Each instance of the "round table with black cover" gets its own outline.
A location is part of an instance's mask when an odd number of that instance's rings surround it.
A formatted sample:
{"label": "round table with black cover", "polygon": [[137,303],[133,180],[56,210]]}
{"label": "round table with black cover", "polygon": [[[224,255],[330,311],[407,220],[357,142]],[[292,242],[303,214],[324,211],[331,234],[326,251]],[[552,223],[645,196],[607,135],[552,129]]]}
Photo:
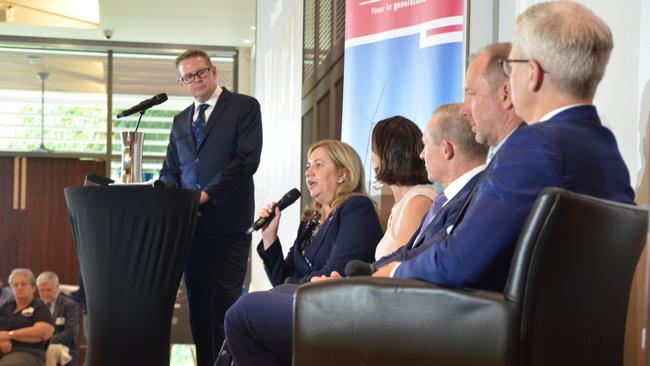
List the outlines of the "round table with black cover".
{"label": "round table with black cover", "polygon": [[85,365],[100,366],[156,365],[169,365],[169,346],[173,306],[194,231],[199,204],[199,190],[154,188],[146,186],[100,186],[96,187],[69,187],[65,189],[66,202],[85,287],[90,325]]}

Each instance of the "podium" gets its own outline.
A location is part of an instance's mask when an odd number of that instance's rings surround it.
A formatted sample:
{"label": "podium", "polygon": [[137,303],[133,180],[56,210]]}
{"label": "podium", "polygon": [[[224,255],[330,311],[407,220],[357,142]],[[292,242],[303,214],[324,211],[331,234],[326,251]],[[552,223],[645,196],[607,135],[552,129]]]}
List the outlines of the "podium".
{"label": "podium", "polygon": [[64,190],[73,234],[85,287],[89,321],[88,347],[85,365],[90,366],[169,365],[171,321],[174,301],[194,232],[199,204],[199,190],[153,188],[149,186],[101,186],[97,187],[69,187]]}

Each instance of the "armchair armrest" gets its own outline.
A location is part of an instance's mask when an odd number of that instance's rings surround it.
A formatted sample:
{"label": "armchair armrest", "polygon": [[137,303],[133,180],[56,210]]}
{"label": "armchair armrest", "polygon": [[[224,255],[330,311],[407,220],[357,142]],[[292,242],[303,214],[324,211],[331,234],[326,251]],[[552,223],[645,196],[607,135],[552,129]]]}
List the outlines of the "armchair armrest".
{"label": "armchair armrest", "polygon": [[293,345],[294,366],[317,365],[469,365],[515,365],[515,345],[518,338],[517,306],[509,301],[500,293],[462,289],[446,289],[421,281],[386,278],[355,277],[339,280],[325,281],[301,286],[295,295]]}

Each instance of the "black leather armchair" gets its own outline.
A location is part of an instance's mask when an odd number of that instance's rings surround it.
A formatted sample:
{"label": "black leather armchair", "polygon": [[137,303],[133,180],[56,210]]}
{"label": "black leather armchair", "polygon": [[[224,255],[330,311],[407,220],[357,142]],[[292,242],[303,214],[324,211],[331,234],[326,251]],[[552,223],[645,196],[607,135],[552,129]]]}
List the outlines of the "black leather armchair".
{"label": "black leather armchair", "polygon": [[295,301],[293,354],[295,366],[342,365],[573,365],[622,365],[626,312],[633,273],[645,243],[648,219],[647,210],[573,193],[555,188],[547,188],[538,198],[519,239],[512,262],[509,277],[503,293],[465,289],[446,289],[421,281],[384,278],[358,277],[300,286]]}

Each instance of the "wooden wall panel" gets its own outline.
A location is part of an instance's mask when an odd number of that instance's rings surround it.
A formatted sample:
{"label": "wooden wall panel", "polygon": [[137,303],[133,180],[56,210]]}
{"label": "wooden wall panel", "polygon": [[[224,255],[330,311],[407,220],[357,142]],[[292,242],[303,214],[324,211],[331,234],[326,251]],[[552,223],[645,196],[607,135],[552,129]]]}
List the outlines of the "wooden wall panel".
{"label": "wooden wall panel", "polygon": [[25,209],[14,209],[13,203],[14,181],[14,157],[0,157],[0,275],[4,283],[12,269],[18,267],[29,267],[36,275],[45,270],[51,270],[58,274],[62,283],[76,284],[79,266],[68,219],[63,189],[68,186],[82,186],[84,176],[89,172],[105,172],[105,162],[89,161],[67,158],[48,158],[24,157],[19,159],[25,159],[26,173],[25,180],[20,179],[20,190],[25,192]]}

